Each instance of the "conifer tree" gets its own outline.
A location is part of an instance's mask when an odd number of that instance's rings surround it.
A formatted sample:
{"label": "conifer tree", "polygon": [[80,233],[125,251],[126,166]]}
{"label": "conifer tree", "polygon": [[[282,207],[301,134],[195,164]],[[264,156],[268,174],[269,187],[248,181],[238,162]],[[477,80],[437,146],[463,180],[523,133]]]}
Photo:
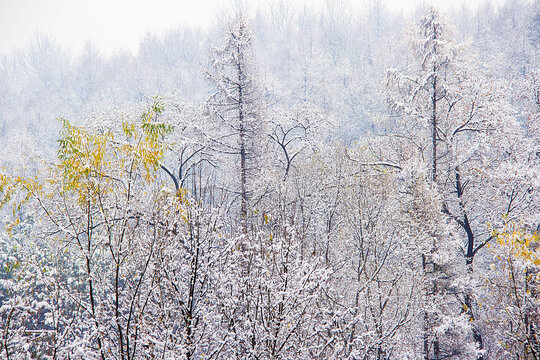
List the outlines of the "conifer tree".
{"label": "conifer tree", "polygon": [[225,45],[221,47],[213,47],[210,52],[210,62],[213,69],[206,75],[216,88],[216,92],[209,98],[208,103],[216,120],[218,131],[214,139],[215,149],[225,157],[229,154],[234,160],[233,193],[240,198],[240,207],[239,211],[241,227],[246,233],[248,224],[248,207],[253,194],[252,185],[260,165],[261,152],[265,139],[263,121],[261,114],[261,91],[257,82],[257,73],[253,57],[253,34],[243,13],[237,12],[225,28]]}

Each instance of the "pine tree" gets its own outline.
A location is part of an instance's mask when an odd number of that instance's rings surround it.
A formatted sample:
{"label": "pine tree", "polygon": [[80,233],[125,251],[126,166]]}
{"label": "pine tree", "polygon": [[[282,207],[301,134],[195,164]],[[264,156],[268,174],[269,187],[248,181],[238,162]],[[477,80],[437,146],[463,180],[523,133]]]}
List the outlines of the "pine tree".
{"label": "pine tree", "polygon": [[[438,177],[438,145],[440,140],[438,132],[439,124],[444,116],[444,108],[440,105],[446,101],[445,96],[447,92],[447,75],[451,68],[457,52],[457,47],[448,37],[437,11],[431,9],[428,14],[421,19],[419,29],[413,41],[413,48],[416,61],[413,75],[406,75],[393,71],[389,71],[388,78],[388,89],[398,89],[398,94],[392,94],[388,97],[390,108],[398,113],[406,115],[407,119],[417,120],[409,125],[422,137],[422,142],[424,149],[429,149],[429,153],[424,157],[429,159],[430,177],[435,188]],[[430,359],[430,352],[437,360],[440,356],[440,347],[438,335],[435,329],[440,314],[424,310],[423,351],[425,360]],[[421,254],[422,262],[422,268],[426,282],[425,294],[427,298],[434,296],[439,291],[435,273],[438,267],[432,256],[438,249],[439,244],[434,240],[430,250]],[[434,239],[440,239],[440,234],[435,234]]]}
{"label": "pine tree", "polygon": [[216,119],[219,132],[214,139],[216,151],[224,155],[231,155],[234,159],[234,194],[240,197],[240,221],[243,231],[247,233],[248,221],[248,207],[253,194],[252,185],[257,171],[260,167],[261,151],[265,141],[263,121],[261,116],[262,108],[261,91],[257,81],[257,73],[253,57],[253,35],[244,14],[239,11],[225,27],[225,45],[221,47],[214,47],[210,53],[210,59],[212,70],[206,74],[216,88],[216,92],[210,97],[208,103]]}

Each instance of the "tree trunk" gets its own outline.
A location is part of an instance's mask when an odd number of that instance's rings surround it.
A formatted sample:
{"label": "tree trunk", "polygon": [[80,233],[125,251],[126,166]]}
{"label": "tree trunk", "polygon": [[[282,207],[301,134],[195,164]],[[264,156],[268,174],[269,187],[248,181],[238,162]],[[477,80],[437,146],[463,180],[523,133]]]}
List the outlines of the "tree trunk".
{"label": "tree trunk", "polygon": [[432,134],[432,179],[435,184],[437,180],[437,115],[436,111],[437,107],[437,86],[436,65],[434,65],[433,70],[433,79],[432,100],[431,98],[432,104],[431,129]]}
{"label": "tree trunk", "polygon": [[241,204],[240,213],[241,227],[244,234],[248,233],[247,232],[247,175],[246,152],[246,133],[244,113],[243,85],[244,81],[244,75],[240,60],[242,55],[239,48],[238,51],[238,61],[237,65],[238,79],[238,116],[239,126],[240,148],[240,188]]}

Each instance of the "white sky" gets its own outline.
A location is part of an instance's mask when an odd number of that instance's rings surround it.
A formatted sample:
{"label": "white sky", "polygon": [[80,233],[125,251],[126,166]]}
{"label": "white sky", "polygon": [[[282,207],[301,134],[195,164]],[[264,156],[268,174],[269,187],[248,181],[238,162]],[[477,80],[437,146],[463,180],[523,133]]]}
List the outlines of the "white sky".
{"label": "white sky", "polygon": [[[232,6],[234,0],[0,0],[0,56],[25,48],[38,33],[49,36],[54,39],[61,45],[72,50],[72,53],[78,53],[86,41],[91,40],[103,54],[110,54],[115,50],[137,50],[140,39],[148,32],[160,34],[169,29],[184,25],[206,28],[212,24],[223,9],[228,6]],[[442,9],[461,6],[463,2],[474,9],[485,0],[386,0],[389,9],[410,11],[420,3],[432,3]],[[305,3],[320,8],[325,1],[343,1],[341,0],[282,0],[300,6]],[[245,0],[251,8],[259,8],[277,0]],[[350,4],[367,3],[374,0],[350,0]],[[505,0],[490,0],[495,4],[501,4]]]}

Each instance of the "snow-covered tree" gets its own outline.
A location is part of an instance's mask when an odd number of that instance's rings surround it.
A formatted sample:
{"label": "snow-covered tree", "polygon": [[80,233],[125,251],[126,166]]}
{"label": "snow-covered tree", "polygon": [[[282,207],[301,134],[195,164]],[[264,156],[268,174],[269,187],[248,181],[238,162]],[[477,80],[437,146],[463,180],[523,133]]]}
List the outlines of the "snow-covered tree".
{"label": "snow-covered tree", "polygon": [[[462,270],[454,269],[455,274],[464,277],[464,283],[453,290],[459,294],[457,298],[473,323],[472,334],[481,359],[483,350],[483,339],[477,323],[475,292],[478,288],[473,273],[473,262],[480,250],[493,239],[486,227],[487,223],[500,221],[500,214],[509,213],[516,215],[528,212],[534,201],[535,185],[530,183],[532,174],[525,168],[518,169],[528,152],[522,145],[526,140],[525,134],[514,118],[515,112],[507,100],[510,92],[506,83],[491,76],[476,62],[460,56],[459,47],[444,35],[442,26],[435,11],[422,20],[423,36],[419,37],[420,51],[417,58],[421,68],[409,75],[391,72],[389,78],[389,87],[398,92],[389,95],[391,107],[407,120],[407,136],[418,146],[421,158],[429,159],[431,178],[442,202],[442,210],[464,238],[461,245],[465,266]],[[511,172],[508,167],[515,168]]]}
{"label": "snow-covered tree", "polygon": [[239,11],[226,24],[225,30],[224,47],[213,47],[210,52],[210,63],[211,69],[207,72],[207,76],[216,89],[215,93],[211,96],[208,102],[217,130],[214,139],[214,147],[221,155],[223,159],[232,158],[233,164],[233,175],[228,174],[228,181],[233,181],[230,191],[240,199],[239,217],[242,228],[247,232],[248,224],[248,217],[251,211],[252,200],[256,194],[254,184],[260,171],[265,141],[265,127],[263,115],[263,94],[258,83],[256,68],[253,57],[253,33],[244,14]]}

